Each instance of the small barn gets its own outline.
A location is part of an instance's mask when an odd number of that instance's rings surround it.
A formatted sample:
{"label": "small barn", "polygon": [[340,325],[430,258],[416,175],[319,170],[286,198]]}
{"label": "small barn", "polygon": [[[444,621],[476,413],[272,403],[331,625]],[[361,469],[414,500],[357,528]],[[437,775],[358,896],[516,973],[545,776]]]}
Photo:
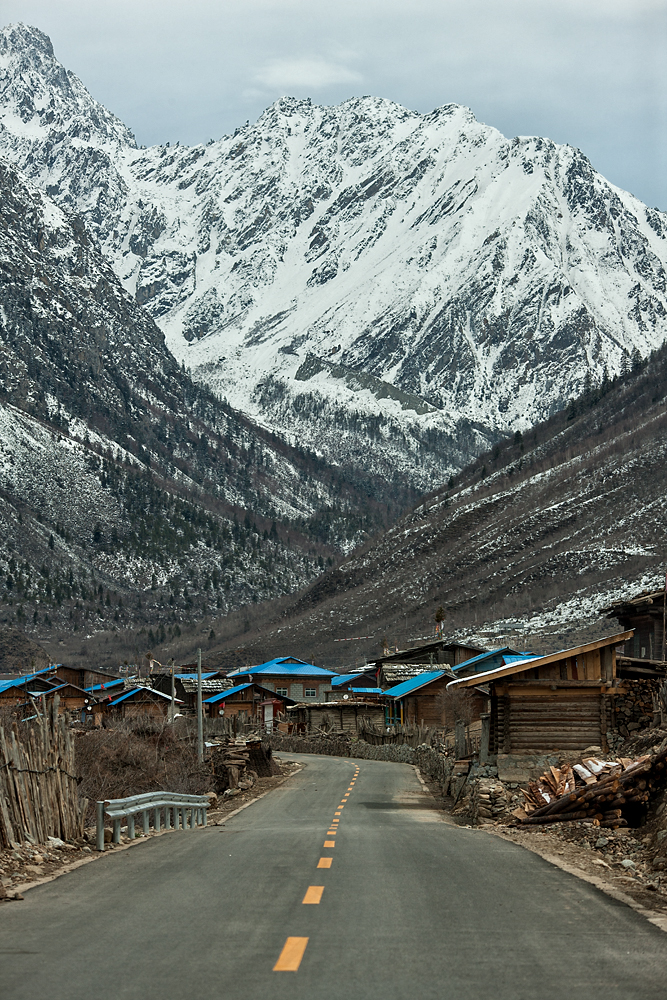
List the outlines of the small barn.
{"label": "small barn", "polygon": [[554,750],[582,750],[590,746],[600,746],[605,753],[608,749],[607,735],[616,725],[616,700],[625,693],[625,686],[633,682],[618,679],[616,668],[617,648],[632,639],[632,632],[626,632],[543,656],[519,660],[484,672],[448,681],[447,692],[453,692],[483,684],[488,685],[490,694],[490,753],[519,754],[542,753]]}
{"label": "small barn", "polygon": [[374,727],[385,725],[385,712],[384,705],[374,701],[359,700],[327,702],[316,704],[299,704],[289,708],[287,713],[290,730],[304,733],[322,730],[326,732],[343,732],[356,734],[366,728],[365,723],[370,722]]}

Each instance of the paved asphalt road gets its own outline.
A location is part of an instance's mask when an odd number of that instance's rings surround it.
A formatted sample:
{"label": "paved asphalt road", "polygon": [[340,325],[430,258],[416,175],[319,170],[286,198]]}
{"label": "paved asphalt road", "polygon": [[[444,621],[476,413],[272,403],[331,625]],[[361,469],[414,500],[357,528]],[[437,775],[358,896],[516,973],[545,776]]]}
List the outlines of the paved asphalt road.
{"label": "paved asphalt road", "polygon": [[[664,1000],[667,996],[667,936],[631,910],[521,848],[478,831],[454,827],[439,819],[410,766],[307,756],[303,772],[218,828],[171,833],[126,851],[118,851],[26,894],[25,901],[0,908],[0,997],[4,1000],[288,1000],[529,1000]],[[321,858],[332,859],[329,867],[318,867]]]}

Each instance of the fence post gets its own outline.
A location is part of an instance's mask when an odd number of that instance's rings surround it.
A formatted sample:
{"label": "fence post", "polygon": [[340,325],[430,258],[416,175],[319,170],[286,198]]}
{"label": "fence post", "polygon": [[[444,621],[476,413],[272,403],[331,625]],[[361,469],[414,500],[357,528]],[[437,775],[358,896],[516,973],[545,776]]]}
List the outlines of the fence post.
{"label": "fence post", "polygon": [[103,852],[105,848],[104,847],[104,801],[97,801],[96,806],[96,844],[97,850]]}
{"label": "fence post", "polygon": [[148,809],[144,809],[142,814],[143,818],[143,832],[146,837],[149,833],[149,813]]}
{"label": "fence post", "polygon": [[117,817],[113,819],[113,834],[112,839],[114,844],[120,844],[121,818]]}
{"label": "fence post", "polygon": [[489,756],[490,732],[490,713],[482,713],[480,717],[481,719],[481,735],[479,757],[480,764],[486,764]]}
{"label": "fence post", "polygon": [[154,811],[154,828],[156,832],[159,832],[161,828],[161,808],[156,807]]}
{"label": "fence post", "polygon": [[455,759],[463,759],[466,755],[465,723],[461,720],[457,720],[455,724]]}
{"label": "fence post", "polygon": [[131,840],[135,839],[135,817],[133,813],[127,816],[128,836]]}

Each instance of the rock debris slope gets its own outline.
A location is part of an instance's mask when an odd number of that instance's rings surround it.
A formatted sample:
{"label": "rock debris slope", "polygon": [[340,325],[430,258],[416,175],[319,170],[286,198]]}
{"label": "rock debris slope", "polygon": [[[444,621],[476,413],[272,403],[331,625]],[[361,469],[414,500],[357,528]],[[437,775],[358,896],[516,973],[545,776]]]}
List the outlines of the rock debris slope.
{"label": "rock debris slope", "polygon": [[33,28],[15,24],[0,33],[0,149],[61,204],[82,213],[124,285],[159,323],[175,356],[221,396],[289,439],[386,477],[407,474],[418,489],[437,485],[500,434],[548,417],[593,380],[625,370],[633,353],[645,356],[667,336],[667,218],[601,178],[580,151],[539,138],[506,138],[455,104],[421,115],[379,98],[356,98],[332,108],[286,98],[269,107],[257,122],[207,145],[139,148],[124,125],[90,97],[80,82],[56,61],[48,38]]}
{"label": "rock debris slope", "polygon": [[383,639],[404,649],[411,639],[434,637],[436,609],[444,608],[446,633],[479,642],[485,649],[505,644],[544,652],[611,634],[618,625],[601,613],[617,598],[663,586],[667,527],[667,348],[663,347],[640,369],[583,396],[558,415],[494,449],[457,477],[449,490],[438,491],[293,599],[275,628],[245,639],[249,648],[259,659],[278,637],[299,655],[302,649],[331,663],[333,640],[355,636],[370,637],[348,646],[350,659],[378,654]]}

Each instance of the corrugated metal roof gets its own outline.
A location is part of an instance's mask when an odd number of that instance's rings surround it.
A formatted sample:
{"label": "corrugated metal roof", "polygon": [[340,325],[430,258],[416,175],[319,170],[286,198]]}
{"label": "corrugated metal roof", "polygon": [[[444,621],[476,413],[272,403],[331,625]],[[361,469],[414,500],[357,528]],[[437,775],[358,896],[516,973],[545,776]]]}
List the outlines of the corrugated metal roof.
{"label": "corrugated metal roof", "polygon": [[241,676],[263,674],[286,676],[320,676],[329,678],[339,676],[335,673],[289,656],[288,658],[278,658],[259,665],[234,672],[234,676]]}
{"label": "corrugated metal roof", "polygon": [[482,665],[485,661],[498,657],[502,658],[504,664],[536,656],[530,652],[518,652],[508,646],[504,646],[480,654],[456,665],[452,669],[455,673],[465,668],[478,664]]}
{"label": "corrugated metal roof", "polygon": [[112,687],[117,687],[118,685],[122,685],[126,682],[123,678],[119,678],[85,688],[86,692],[92,692],[100,690],[105,690]]}
{"label": "corrugated metal roof", "polygon": [[228,689],[212,696],[210,698],[204,699],[204,703],[209,704],[217,703],[218,702],[245,689],[253,687],[253,683],[245,683]]}
{"label": "corrugated metal roof", "polygon": [[56,667],[52,666],[26,675],[21,675],[14,679],[0,682],[0,692],[13,687],[19,687],[31,682],[35,679],[39,678],[41,674],[54,671]]}
{"label": "corrugated metal roof", "polygon": [[405,681],[385,691],[384,694],[395,699],[400,698],[420,688],[445,675],[449,671],[441,670],[436,670],[423,673],[411,679]]}
{"label": "corrugated metal roof", "polygon": [[384,694],[385,692],[380,688],[369,688],[355,687],[351,690],[356,693],[363,693]]}
{"label": "corrugated metal roof", "polygon": [[[359,673],[348,673],[342,675],[334,676],[331,681],[332,687],[338,687],[353,681],[359,681],[361,678]],[[369,680],[375,677],[375,672],[373,671],[366,675]]]}
{"label": "corrugated metal roof", "polygon": [[[141,686],[143,687],[136,687],[124,693],[114,700],[110,702],[111,706],[116,705],[123,701],[132,695],[141,692],[161,697],[171,702],[171,696],[163,693],[152,688]],[[173,699],[177,703],[182,704],[182,700],[177,698]]]}
{"label": "corrugated metal roof", "polygon": [[[195,672],[179,673],[174,675],[177,679],[181,680],[185,679],[190,680],[197,680],[198,675],[196,671]],[[216,671],[202,673],[202,681],[216,676],[218,672]]]}

